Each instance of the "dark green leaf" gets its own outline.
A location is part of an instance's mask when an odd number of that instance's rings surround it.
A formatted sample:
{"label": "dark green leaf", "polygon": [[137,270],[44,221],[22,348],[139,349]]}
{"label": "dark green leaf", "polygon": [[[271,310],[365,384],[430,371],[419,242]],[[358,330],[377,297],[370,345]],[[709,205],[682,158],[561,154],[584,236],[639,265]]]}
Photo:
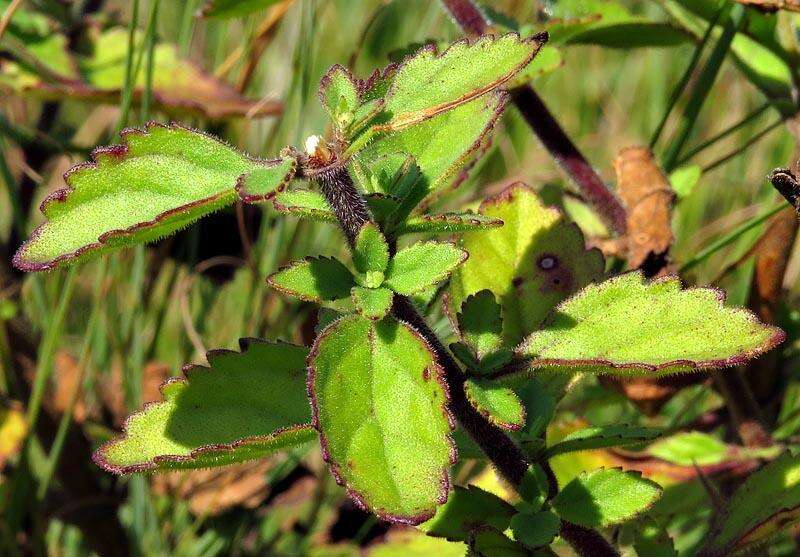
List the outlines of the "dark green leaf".
{"label": "dark green leaf", "polygon": [[501,307],[496,301],[494,294],[489,290],[483,290],[475,294],[468,296],[464,301],[457,316],[458,331],[463,341],[472,348],[479,361],[489,354],[493,353],[502,346],[502,322]]}
{"label": "dark green leaf", "polygon": [[659,430],[633,425],[622,424],[586,428],[567,435],[559,442],[548,448],[547,453],[549,457],[569,452],[610,447],[621,447],[639,444],[654,439],[660,435]]}
{"label": "dark green leaf", "polygon": [[525,409],[515,392],[510,388],[487,381],[483,381],[476,379],[468,379],[464,386],[468,400],[479,412],[496,425],[505,429],[518,430],[525,424]]}
{"label": "dark green leaf", "polygon": [[370,273],[380,274],[380,280],[375,284],[366,285],[374,288],[380,285],[383,280],[383,274],[387,267],[389,260],[389,249],[386,240],[376,225],[372,223],[367,223],[361,228],[356,239],[353,254],[353,264],[358,272],[367,275],[368,282]]}
{"label": "dark green leaf", "polygon": [[512,516],[516,513],[514,507],[497,496],[470,484],[467,488],[456,486],[445,504],[438,508],[434,517],[419,526],[419,529],[431,536],[442,537],[452,540],[464,541],[468,538],[471,531],[476,527],[483,525],[488,525],[501,531],[507,530]]}
{"label": "dark green leaf", "polygon": [[549,545],[558,533],[560,528],[560,521],[557,515],[549,511],[542,511],[534,514],[520,513],[516,514],[511,520],[510,527],[514,535],[514,539],[528,547],[533,548]]}

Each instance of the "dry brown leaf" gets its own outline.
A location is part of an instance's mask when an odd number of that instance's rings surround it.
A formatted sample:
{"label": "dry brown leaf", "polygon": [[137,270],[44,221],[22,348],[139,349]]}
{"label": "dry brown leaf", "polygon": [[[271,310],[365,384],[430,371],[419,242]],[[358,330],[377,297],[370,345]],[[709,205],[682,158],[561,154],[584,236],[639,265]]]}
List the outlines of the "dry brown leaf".
{"label": "dry brown leaf", "polygon": [[66,412],[69,407],[74,396],[78,396],[73,412],[73,420],[77,423],[83,423],[87,416],[87,410],[83,398],[80,394],[82,378],[78,360],[67,351],[62,349],[57,352],[55,359],[55,386],[51,400],[53,409],[62,414]]}
{"label": "dry brown leaf", "polygon": [[269,486],[267,482],[266,474],[273,465],[271,460],[262,459],[226,467],[186,472],[172,472],[153,476],[152,487],[157,494],[170,494],[186,501],[192,513],[199,516],[216,516],[238,506],[250,509],[256,508],[263,503],[269,494]]}
{"label": "dry brown leaf", "polygon": [[635,146],[622,149],[614,161],[618,192],[627,208],[627,248],[629,267],[638,269],[650,256],[666,254],[674,240],[671,228],[671,213],[674,195],[667,178],[657,165],[650,150],[644,147]]}
{"label": "dry brown leaf", "polygon": [[625,377],[601,376],[600,381],[604,386],[615,389],[623,394],[641,410],[645,415],[652,416],[656,415],[664,404],[670,400],[678,391],[691,385],[703,382],[709,378],[705,373],[689,373],[654,378],[640,377]]}

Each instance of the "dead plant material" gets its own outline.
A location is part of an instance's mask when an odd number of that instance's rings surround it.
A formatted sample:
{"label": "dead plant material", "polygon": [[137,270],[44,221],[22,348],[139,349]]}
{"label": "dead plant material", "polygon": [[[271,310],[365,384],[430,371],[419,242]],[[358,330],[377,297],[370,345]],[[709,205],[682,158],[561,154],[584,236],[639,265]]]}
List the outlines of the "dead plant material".
{"label": "dead plant material", "polygon": [[634,146],[622,149],[613,162],[617,180],[618,192],[627,208],[627,235],[625,239],[625,248],[630,268],[639,268],[645,266],[648,260],[666,257],[674,239],[671,227],[671,214],[675,196],[667,178],[657,165],[651,151],[645,147]]}

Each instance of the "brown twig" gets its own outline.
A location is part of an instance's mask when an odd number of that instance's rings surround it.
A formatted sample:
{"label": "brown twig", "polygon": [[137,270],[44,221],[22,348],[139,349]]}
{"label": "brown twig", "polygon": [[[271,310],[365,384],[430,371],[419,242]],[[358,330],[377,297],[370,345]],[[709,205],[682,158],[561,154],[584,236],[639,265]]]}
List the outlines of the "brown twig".
{"label": "brown twig", "polygon": [[[579,187],[586,200],[591,203],[604,221],[621,237],[626,231],[626,211],[615,195],[607,186],[560,125],[539,96],[529,84],[515,88],[511,92],[513,101],[528,124],[559,165]],[[442,0],[445,7],[464,32],[470,35],[482,35],[491,27],[484,15],[471,0]]]}

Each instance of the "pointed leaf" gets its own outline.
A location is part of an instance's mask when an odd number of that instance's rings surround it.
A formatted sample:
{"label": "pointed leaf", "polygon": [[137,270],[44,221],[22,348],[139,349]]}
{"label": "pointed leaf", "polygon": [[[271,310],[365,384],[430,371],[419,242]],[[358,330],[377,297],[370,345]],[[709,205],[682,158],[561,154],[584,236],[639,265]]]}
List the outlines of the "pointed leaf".
{"label": "pointed leaf", "polygon": [[729,447],[722,441],[710,435],[697,431],[681,432],[661,440],[648,447],[647,453],[660,459],[683,466],[705,466],[718,464],[725,461],[729,455]]}
{"label": "pointed leaf", "polygon": [[396,228],[397,235],[417,233],[428,234],[457,233],[481,231],[493,228],[500,228],[504,221],[476,213],[466,212],[462,213],[427,214],[411,217]]}
{"label": "pointed leaf", "polygon": [[479,360],[499,349],[502,345],[502,322],[501,307],[497,302],[493,293],[489,290],[483,290],[475,294],[471,295],[462,303],[460,311],[457,316],[458,332],[466,344],[472,348]]}
{"label": "pointed leaf", "polygon": [[385,285],[391,288],[400,294],[409,295],[416,293],[447,278],[454,269],[468,258],[467,252],[450,243],[428,242],[420,242],[399,251],[389,263],[386,273]]}
{"label": "pointed leaf", "polygon": [[173,378],[162,385],[163,401],[147,405],[142,411],[128,418],[123,435],[103,445],[94,455],[95,462],[108,471],[124,474],[152,470],[203,468],[224,465],[262,457],[284,448],[313,440],[314,432],[309,424],[310,416],[305,391],[304,366],[308,348],[256,340],[242,340],[242,352],[216,351],[207,353],[211,367],[189,366],[184,367],[185,378]]}
{"label": "pointed leaf", "polygon": [[492,422],[502,428],[513,430],[519,430],[525,423],[525,409],[519,398],[512,389],[486,381],[468,379],[464,386],[467,397],[471,404],[483,415]]}
{"label": "pointed leaf", "polygon": [[658,484],[642,477],[640,473],[621,470],[617,468],[605,469],[601,468],[581,475],[568,483],[551,502],[553,510],[564,520],[590,528],[606,527],[626,521],[645,511],[660,497],[662,489]]}
{"label": "pointed leaf", "polygon": [[335,300],[349,297],[351,289],[356,285],[351,272],[337,259],[324,257],[310,258],[294,262],[276,272],[268,277],[267,281],[269,285],[279,291],[306,301],[314,301],[318,302]]}
{"label": "pointed leaf", "polygon": [[[363,274],[372,272],[382,274],[386,270],[389,260],[389,248],[385,238],[376,225],[372,223],[367,223],[362,227],[357,236],[353,253],[353,263],[357,271]],[[376,287],[380,285],[380,281],[378,284],[368,286]]]}
{"label": "pointed leaf", "polygon": [[449,305],[451,314],[455,314],[467,296],[488,288],[495,294],[503,310],[503,336],[507,346],[515,346],[528,334],[536,330],[555,305],[593,281],[601,279],[604,269],[603,258],[599,250],[585,250],[583,236],[577,226],[565,220],[556,209],[546,207],[531,188],[517,182],[493,198],[486,199],[481,205],[480,212],[489,217],[501,219],[505,224],[502,228],[464,236],[460,243],[470,254],[470,259],[455,272],[450,283]]}
{"label": "pointed leaf", "polygon": [[289,158],[282,160],[273,166],[258,168],[241,177],[236,186],[236,190],[241,200],[247,203],[254,203],[268,200],[284,189],[294,176],[297,164],[296,160]]}
{"label": "pointed leaf", "polygon": [[455,460],[455,448],[450,435],[452,424],[447,408],[447,395],[442,371],[425,341],[409,326],[392,318],[374,322],[359,316],[347,316],[331,324],[316,340],[309,359],[309,385],[315,426],[319,432],[325,458],[338,482],[344,485],[359,504],[386,520],[418,524],[433,516],[436,506],[445,502],[449,488],[449,467]]}
{"label": "pointed leaf", "polygon": [[496,495],[472,485],[466,487],[456,486],[445,504],[438,508],[434,517],[419,526],[419,529],[431,536],[442,537],[452,540],[465,541],[468,537],[471,530],[478,526],[488,525],[501,531],[507,530],[511,518],[516,512],[514,507]]}
{"label": "pointed leaf", "polygon": [[784,334],[780,329],[760,323],[754,315],[747,310],[723,307],[721,292],[711,289],[694,288],[682,290],[679,279],[671,277],[647,283],[639,272],[624,274],[599,284],[591,285],[574,297],[560,304],[544,329],[531,335],[520,348],[520,352],[534,359],[531,369],[572,370],[595,373],[646,374],[659,375],[701,369],[718,368],[741,364],[771,349],[783,340]]}
{"label": "pointed leaf", "polygon": [[365,317],[375,320],[381,319],[387,315],[391,308],[393,300],[393,292],[386,288],[372,288],[354,287],[352,291],[352,295],[355,307],[358,312]]}
{"label": "pointed leaf", "polygon": [[532,514],[524,513],[517,513],[511,520],[510,527],[514,535],[514,539],[519,542],[530,548],[535,548],[548,545],[552,542],[559,531],[560,527],[560,521],[557,515],[549,511],[543,511]]}
{"label": "pointed leaf", "polygon": [[480,526],[472,531],[467,541],[469,548],[468,557],[530,557],[530,554],[524,546],[511,539],[502,532],[487,526]]}
{"label": "pointed leaf", "polygon": [[751,475],[747,479],[734,493],[725,506],[721,517],[711,530],[700,555],[731,555],[734,549],[743,549],[758,543],[779,532],[790,531],[790,526],[800,521],[800,459],[786,454]]}
{"label": "pointed leaf", "polygon": [[424,48],[403,62],[397,70],[385,99],[384,112],[389,116],[389,122],[380,125],[381,130],[396,130],[418,123],[489,92],[513,77],[529,63],[544,43],[544,39],[539,35],[522,40],[517,34],[509,34],[500,37],[484,36],[473,42],[465,40],[457,41],[440,55],[433,46]]}
{"label": "pointed leaf", "polygon": [[214,137],[174,124],[166,126],[150,122],[145,130],[127,129],[121,133],[125,145],[96,149],[93,154],[94,161],[73,167],[65,176],[67,188],[56,192],[45,199],[40,208],[48,220],[33,232],[30,238],[15,255],[14,262],[18,268],[28,271],[48,270],[64,263],[119,247],[158,239],[186,226],[203,216],[235,201],[237,179],[254,170],[280,168],[282,172],[270,173],[277,187],[289,180],[294,172],[294,164],[283,160],[262,161],[245,156]]}
{"label": "pointed leaf", "polygon": [[585,428],[569,434],[556,444],[548,448],[547,455],[550,457],[569,452],[580,451],[609,447],[621,447],[639,444],[657,438],[660,434],[659,430],[634,425],[622,424]]}
{"label": "pointed leaf", "polygon": [[[273,206],[278,212],[289,215],[295,215],[320,222],[337,223],[337,220],[325,198],[320,192],[303,189],[295,189],[277,192],[272,198]],[[380,194],[367,194],[365,197],[368,205],[374,217],[379,224],[385,221],[387,217],[396,207],[396,202],[393,198]]]}
{"label": "pointed leaf", "polygon": [[319,99],[325,109],[328,113],[337,129],[342,130],[352,122],[356,115],[356,111],[360,104],[359,94],[356,84],[350,71],[339,65],[334,65],[321,79],[319,91]]}

